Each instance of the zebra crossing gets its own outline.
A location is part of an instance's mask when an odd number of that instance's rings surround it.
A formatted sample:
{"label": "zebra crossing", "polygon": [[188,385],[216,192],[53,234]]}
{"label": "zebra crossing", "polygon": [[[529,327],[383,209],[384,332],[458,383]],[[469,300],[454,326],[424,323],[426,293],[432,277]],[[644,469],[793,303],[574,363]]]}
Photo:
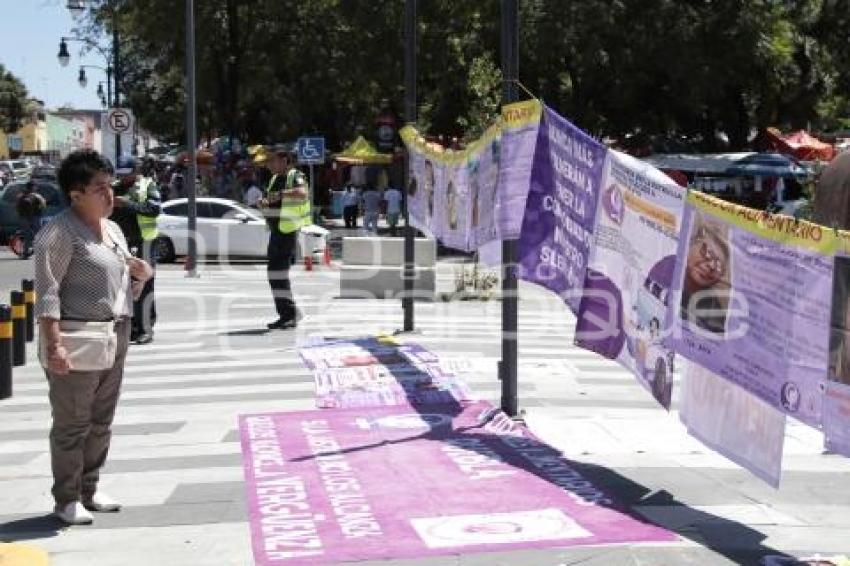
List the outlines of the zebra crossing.
{"label": "zebra crossing", "polygon": [[[50,417],[46,383],[31,346],[28,366],[15,369],[15,396],[0,405],[0,540],[27,539],[51,552],[54,565],[239,565],[252,563],[246,519],[239,439],[236,431],[238,414],[314,409],[313,377],[298,357],[298,342],[310,336],[361,336],[393,331],[401,326],[402,312],[398,301],[338,300],[338,273],[331,271],[293,272],[294,290],[306,317],[296,331],[266,333],[264,324],[274,317],[263,266],[204,269],[199,279],[187,279],[182,271],[160,269],[157,278],[158,321],[153,345],[131,347],[109,460],[103,475],[101,487],[126,505],[121,514],[98,516],[93,526],[63,530],[45,515],[52,508],[47,437]],[[770,493],[729,463],[686,436],[675,415],[665,413],[621,366],[572,345],[574,318],[557,299],[532,286],[523,286],[519,326],[519,397],[530,427],[547,442],[587,465],[607,467],[640,483],[649,494],[664,490],[690,505],[672,507],[638,499],[634,508],[674,529],[706,515],[727,526],[731,520],[765,527],[766,541],[788,550],[841,552],[840,542],[831,543],[830,533],[850,526],[850,521],[835,510],[830,525],[814,532],[811,527],[832,503],[826,498],[804,504],[796,496]],[[496,372],[501,348],[499,301],[416,304],[416,334],[401,337],[438,352],[446,366],[459,373],[482,399],[498,403],[501,385]],[[786,446],[786,467],[794,482],[831,481],[850,471],[846,459],[823,457],[816,432],[792,424]],[[681,552],[693,554],[708,563],[727,563],[703,532],[700,544],[685,539]],[[438,288],[449,289],[454,277],[452,264],[439,264]],[[505,564],[549,564],[549,555],[539,555],[530,562],[505,558]]]}

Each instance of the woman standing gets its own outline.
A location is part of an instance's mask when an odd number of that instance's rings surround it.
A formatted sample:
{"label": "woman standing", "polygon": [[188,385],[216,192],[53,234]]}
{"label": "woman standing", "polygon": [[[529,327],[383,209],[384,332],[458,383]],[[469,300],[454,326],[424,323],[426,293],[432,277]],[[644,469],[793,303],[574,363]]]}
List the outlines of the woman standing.
{"label": "woman standing", "polygon": [[[112,165],[92,149],[72,152],[62,163],[58,171],[58,182],[71,206],[42,229],[35,244],[35,279],[37,295],[36,315],[40,325],[41,359],[47,375],[53,419],[50,438],[55,514],[67,524],[88,524],[94,519],[88,511],[113,512],[120,510],[120,504],[97,490],[99,472],[106,459],[111,437],[111,426],[119,395],[129,337],[133,297],[140,293],[144,284],[153,274],[150,265],[128,254],[126,241],[117,225],[107,219],[113,210]],[[70,349],[72,327],[99,323],[108,330],[115,346],[107,358],[115,360],[102,369],[85,368],[80,351]]]}

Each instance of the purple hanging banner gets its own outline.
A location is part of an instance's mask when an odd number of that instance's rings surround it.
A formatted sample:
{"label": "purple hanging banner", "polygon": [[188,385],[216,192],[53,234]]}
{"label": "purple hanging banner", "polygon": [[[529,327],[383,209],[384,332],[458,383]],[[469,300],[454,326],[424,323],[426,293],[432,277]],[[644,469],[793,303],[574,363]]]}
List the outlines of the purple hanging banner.
{"label": "purple hanging banner", "polygon": [[[524,208],[524,214],[519,235],[519,277],[542,286],[560,295],[574,312],[578,312],[593,235],[593,231],[606,153],[606,147],[547,107],[543,107],[543,117],[534,140],[529,136],[518,138],[514,148],[505,134],[503,152],[510,152],[530,165],[530,185]],[[504,168],[509,162],[503,153],[503,180],[508,181]],[[528,160],[529,148],[534,143],[533,161]],[[521,167],[516,173],[517,182],[521,182]]]}

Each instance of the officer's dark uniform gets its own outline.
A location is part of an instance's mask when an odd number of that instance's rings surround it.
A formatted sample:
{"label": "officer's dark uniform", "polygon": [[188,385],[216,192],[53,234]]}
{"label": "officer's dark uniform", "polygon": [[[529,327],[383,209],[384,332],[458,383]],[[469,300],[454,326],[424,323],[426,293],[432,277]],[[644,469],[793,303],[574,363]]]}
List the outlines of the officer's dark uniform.
{"label": "officer's dark uniform", "polygon": [[[124,197],[126,203],[121,206],[116,206],[111,219],[119,225],[127,240],[129,248],[136,248],[135,255],[155,267],[156,259],[154,251],[154,243],[158,235],[156,228],[156,219],[161,211],[161,198],[158,186],[152,178],[139,175],[135,183],[124,195],[119,188],[118,195]],[[134,311],[132,320],[131,341],[143,344],[153,341],[153,328],[157,317],[154,290],[154,276],[146,282],[139,298],[134,303]]]}
{"label": "officer's dark uniform", "polygon": [[290,169],[285,175],[277,174],[272,176],[267,189],[267,201],[266,216],[270,230],[270,237],[267,251],[268,261],[268,277],[279,319],[267,326],[271,329],[293,328],[297,325],[298,312],[291,288],[289,272],[296,249],[298,233],[301,227],[310,224],[310,205],[307,197],[297,197],[292,194],[295,190],[309,191],[305,176],[297,169]]}

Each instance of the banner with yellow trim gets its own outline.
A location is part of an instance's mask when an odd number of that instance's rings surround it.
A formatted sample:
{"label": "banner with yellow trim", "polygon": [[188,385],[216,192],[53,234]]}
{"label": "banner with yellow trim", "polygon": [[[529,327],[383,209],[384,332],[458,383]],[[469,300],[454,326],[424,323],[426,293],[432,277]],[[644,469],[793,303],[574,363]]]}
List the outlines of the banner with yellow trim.
{"label": "banner with yellow trim", "polygon": [[846,235],[811,223],[735,205],[698,192],[691,192],[686,206],[668,315],[673,324],[668,341],[677,352],[723,378],[738,384],[778,409],[816,427],[822,424],[823,401],[826,388],[830,310],[833,270],[833,256],[842,246]]}

